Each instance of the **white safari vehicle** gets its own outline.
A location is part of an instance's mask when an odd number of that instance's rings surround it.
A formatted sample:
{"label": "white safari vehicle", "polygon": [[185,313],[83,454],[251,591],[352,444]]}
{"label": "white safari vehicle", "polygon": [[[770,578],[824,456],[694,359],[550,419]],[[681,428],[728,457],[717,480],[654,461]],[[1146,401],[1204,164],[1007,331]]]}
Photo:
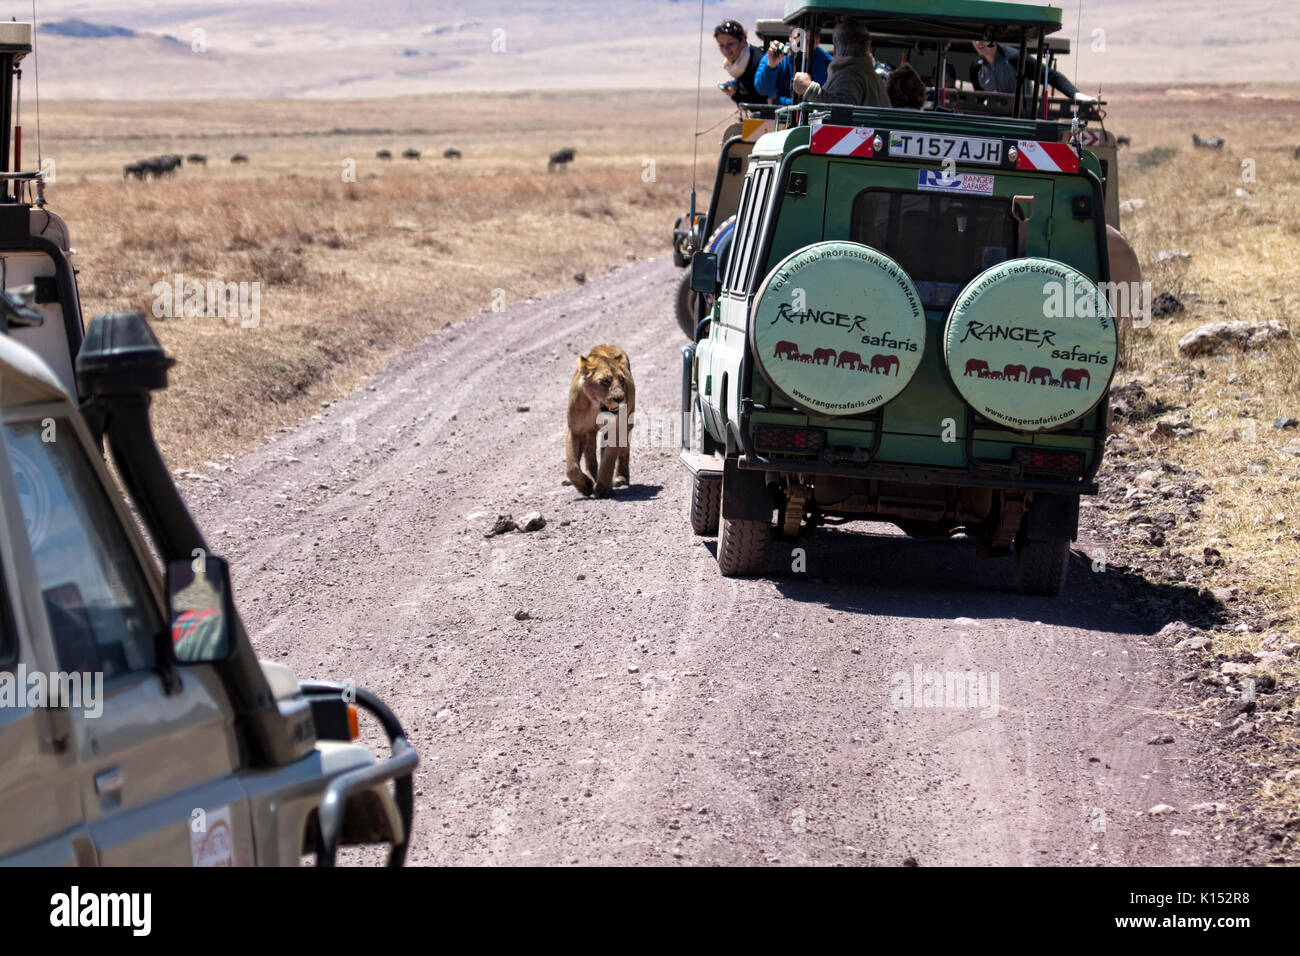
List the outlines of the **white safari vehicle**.
{"label": "white safari vehicle", "polygon": [[[413,811],[412,772],[418,760],[393,713],[370,693],[340,684],[299,682],[285,665],[258,661],[233,604],[227,563],[210,553],[162,461],[149,425],[150,392],[165,387],[171,364],[139,312],[98,316],[84,333],[65,223],[45,208],[39,173],[19,173],[8,135],[15,64],[30,48],[30,24],[0,23],[0,170],[6,193],[0,203],[0,595],[0,863],[11,865],[296,865],[313,853],[317,865],[333,865],[339,844],[387,843],[390,866],[404,862]],[[358,706],[376,716],[390,740],[392,755],[381,761],[358,742]],[[110,475],[101,448],[107,444],[121,485]]]}

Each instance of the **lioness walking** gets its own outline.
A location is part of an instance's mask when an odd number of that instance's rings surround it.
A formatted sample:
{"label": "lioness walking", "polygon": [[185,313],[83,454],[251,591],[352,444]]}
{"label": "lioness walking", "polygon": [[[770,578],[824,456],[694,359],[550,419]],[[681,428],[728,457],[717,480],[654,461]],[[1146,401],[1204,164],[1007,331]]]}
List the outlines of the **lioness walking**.
{"label": "lioness walking", "polygon": [[[568,431],[566,445],[566,474],[573,486],[582,494],[610,497],[615,486],[627,486],[630,480],[630,434],[635,406],[635,386],[626,352],[616,346],[602,345],[593,348],[580,358],[571,383],[568,411]],[[604,439],[600,444],[598,465],[598,436]],[[586,472],[580,467],[585,460]]]}

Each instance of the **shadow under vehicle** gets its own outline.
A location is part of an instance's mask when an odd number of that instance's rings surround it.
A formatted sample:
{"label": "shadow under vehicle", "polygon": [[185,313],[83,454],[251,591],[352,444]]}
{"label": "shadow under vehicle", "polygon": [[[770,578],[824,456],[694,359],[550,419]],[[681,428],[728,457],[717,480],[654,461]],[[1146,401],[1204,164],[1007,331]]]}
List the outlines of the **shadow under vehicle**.
{"label": "shadow under vehicle", "polygon": [[[403,863],[412,826],[415,753],[395,716],[380,700],[359,688],[323,681],[298,681],[287,665],[258,661],[234,604],[227,563],[213,555],[178,493],[153,437],[149,414],[152,391],[165,388],[171,364],[140,313],[100,315],[84,331],[66,224],[45,206],[43,174],[21,171],[20,132],[10,137],[17,65],[31,49],[31,25],[3,22],[0,26],[0,181],[0,255],[5,285],[0,297],[0,806],[0,865],[296,865],[314,853],[316,865],[334,865],[340,844],[387,844],[389,865]],[[383,760],[359,742],[359,708],[378,720],[392,748]],[[102,450],[106,443],[118,479],[111,474]]]}

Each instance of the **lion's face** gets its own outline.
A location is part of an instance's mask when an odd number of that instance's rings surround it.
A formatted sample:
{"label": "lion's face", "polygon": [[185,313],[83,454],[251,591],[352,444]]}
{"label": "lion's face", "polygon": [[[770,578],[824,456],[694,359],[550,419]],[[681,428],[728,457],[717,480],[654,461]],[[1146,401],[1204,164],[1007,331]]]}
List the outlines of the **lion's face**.
{"label": "lion's face", "polygon": [[602,412],[615,413],[627,398],[627,384],[630,377],[630,364],[625,353],[612,347],[600,346],[580,358],[581,387],[584,393]]}

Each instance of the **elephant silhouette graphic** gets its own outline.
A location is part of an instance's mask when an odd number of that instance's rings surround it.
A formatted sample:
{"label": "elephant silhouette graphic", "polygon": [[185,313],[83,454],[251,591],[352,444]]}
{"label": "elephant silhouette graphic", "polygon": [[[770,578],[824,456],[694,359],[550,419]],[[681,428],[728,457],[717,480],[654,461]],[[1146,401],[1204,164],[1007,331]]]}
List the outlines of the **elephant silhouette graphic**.
{"label": "elephant silhouette graphic", "polygon": [[1090,372],[1086,369],[1067,369],[1062,372],[1061,377],[1062,387],[1072,387],[1076,389],[1085,388],[1090,389]]}
{"label": "elephant silhouette graphic", "polygon": [[1023,378],[1028,378],[1028,373],[1026,367],[1022,365],[1009,364],[1003,369],[1003,379],[1019,381]]}
{"label": "elephant silhouette graphic", "polygon": [[836,359],[837,354],[836,349],[824,348],[822,349],[816,349],[813,354],[813,361],[815,364],[828,365]]}
{"label": "elephant silhouette graphic", "polygon": [[862,364],[861,356],[857,353],[848,351],[842,351],[839,356],[837,364],[837,368],[842,368],[847,365],[856,370],[861,368]]}
{"label": "elephant silhouette graphic", "polygon": [[797,358],[801,362],[806,363],[812,363],[813,359],[811,355],[806,353],[803,353],[797,356]]}
{"label": "elephant silhouette graphic", "polygon": [[988,362],[977,359],[969,359],[966,365],[964,375],[967,376],[975,375],[979,376],[988,371],[989,367]]}
{"label": "elephant silhouette graphic", "polygon": [[1034,367],[1030,372],[1028,382],[1033,383],[1046,384],[1051,380],[1052,376],[1051,370],[1043,367]]}
{"label": "elephant silhouette graphic", "polygon": [[777,343],[773,356],[774,358],[793,359],[798,359],[800,352],[797,344],[789,341],[782,341]]}
{"label": "elephant silhouette graphic", "polygon": [[877,374],[882,373],[887,375],[891,374],[892,367],[892,374],[897,375],[901,364],[898,356],[892,355],[882,355],[878,354],[872,357],[869,371]]}

